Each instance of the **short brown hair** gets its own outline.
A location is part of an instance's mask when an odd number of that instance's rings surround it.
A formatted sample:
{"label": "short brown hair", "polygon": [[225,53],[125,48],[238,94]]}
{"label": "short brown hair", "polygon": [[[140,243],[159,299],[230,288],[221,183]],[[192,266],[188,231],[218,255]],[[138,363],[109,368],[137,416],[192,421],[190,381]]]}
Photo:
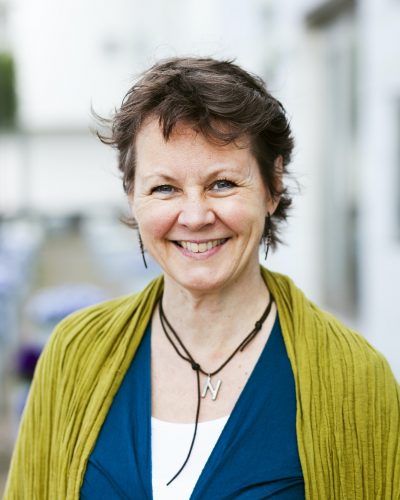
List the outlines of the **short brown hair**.
{"label": "short brown hair", "polygon": [[[285,220],[292,201],[285,186],[277,180],[286,172],[293,148],[293,138],[283,105],[269,93],[262,79],[245,71],[231,61],[191,57],[162,60],[143,73],[124,97],[121,107],[107,123],[111,126],[111,136],[106,136],[98,133],[100,140],[116,148],[119,153],[119,168],[122,173],[124,190],[128,194],[132,193],[135,176],[135,139],[144,121],[151,116],[158,118],[165,140],[169,138],[177,123],[188,123],[192,128],[205,136],[208,140],[223,144],[231,143],[243,137],[250,138],[250,146],[259,166],[262,177],[269,192],[273,199],[279,197],[279,203],[271,219],[272,247],[278,242],[278,223]],[[280,155],[283,160],[283,172],[276,172],[275,161]]]}

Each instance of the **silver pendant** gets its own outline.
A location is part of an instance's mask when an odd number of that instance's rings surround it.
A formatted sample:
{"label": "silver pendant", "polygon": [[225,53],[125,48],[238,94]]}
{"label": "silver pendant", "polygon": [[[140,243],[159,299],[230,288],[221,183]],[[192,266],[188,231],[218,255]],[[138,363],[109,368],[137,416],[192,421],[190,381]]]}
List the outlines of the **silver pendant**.
{"label": "silver pendant", "polygon": [[208,390],[209,390],[212,396],[212,400],[214,401],[217,399],[218,393],[219,390],[222,383],[222,382],[219,378],[215,387],[214,387],[211,382],[211,377],[212,376],[208,375],[207,380],[204,385],[202,394],[201,395],[202,398],[205,398]]}

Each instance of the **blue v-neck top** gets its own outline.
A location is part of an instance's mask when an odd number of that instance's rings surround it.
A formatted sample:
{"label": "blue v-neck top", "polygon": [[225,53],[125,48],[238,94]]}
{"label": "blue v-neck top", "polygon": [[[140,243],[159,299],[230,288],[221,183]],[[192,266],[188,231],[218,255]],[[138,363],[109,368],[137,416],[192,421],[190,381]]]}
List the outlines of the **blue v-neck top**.
{"label": "blue v-neck top", "polygon": [[[192,492],[191,500],[265,499],[288,500],[304,500],[304,482],[298,452],[296,436],[296,403],[294,378],[283,340],[278,316],[269,338]],[[88,462],[80,496],[81,500],[152,499],[151,444],[151,366],[150,345],[151,329],[149,325],[137,352],[115,397]]]}

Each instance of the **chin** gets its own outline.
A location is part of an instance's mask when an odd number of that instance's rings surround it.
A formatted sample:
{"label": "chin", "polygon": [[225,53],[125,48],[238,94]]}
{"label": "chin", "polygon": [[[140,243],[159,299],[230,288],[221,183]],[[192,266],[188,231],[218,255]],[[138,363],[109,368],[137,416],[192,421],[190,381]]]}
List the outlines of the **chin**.
{"label": "chin", "polygon": [[216,273],[211,273],[210,270],[197,270],[197,272],[190,272],[178,275],[169,275],[176,283],[185,289],[192,292],[212,292],[222,288],[226,285],[229,280],[228,276],[217,276]]}

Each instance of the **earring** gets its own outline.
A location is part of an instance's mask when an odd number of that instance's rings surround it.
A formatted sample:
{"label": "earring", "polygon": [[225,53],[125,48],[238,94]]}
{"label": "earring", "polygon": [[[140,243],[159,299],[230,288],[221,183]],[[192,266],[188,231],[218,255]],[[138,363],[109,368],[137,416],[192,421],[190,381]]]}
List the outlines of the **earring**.
{"label": "earring", "polygon": [[138,230],[138,234],[140,249],[145,268],[147,269],[148,268],[144,252],[144,247],[142,239],[139,231]]}
{"label": "earring", "polygon": [[264,244],[265,256],[265,260],[267,260],[269,249],[272,243],[272,238],[271,221],[271,217],[269,212],[267,213],[266,222],[266,226],[267,230],[266,235],[263,239]]}

